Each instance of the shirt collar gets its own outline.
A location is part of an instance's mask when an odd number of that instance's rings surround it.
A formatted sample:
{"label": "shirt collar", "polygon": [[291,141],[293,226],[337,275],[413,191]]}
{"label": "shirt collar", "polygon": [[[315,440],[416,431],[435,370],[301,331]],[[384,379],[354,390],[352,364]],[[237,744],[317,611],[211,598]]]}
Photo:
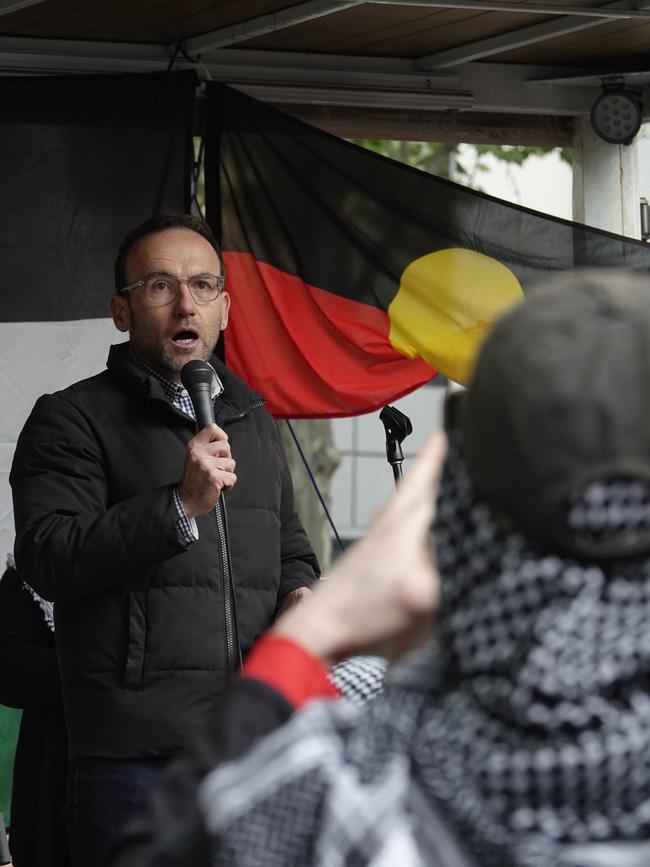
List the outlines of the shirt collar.
{"label": "shirt collar", "polygon": [[[138,359],[131,351],[130,356],[135,363],[147,373],[159,382],[164,392],[166,399],[171,403],[177,402],[179,398],[189,396],[187,391],[182,384],[173,382],[164,377],[157,371]],[[214,374],[211,384],[211,395],[212,399],[222,394],[224,390],[223,383],[211,364],[206,362]]]}

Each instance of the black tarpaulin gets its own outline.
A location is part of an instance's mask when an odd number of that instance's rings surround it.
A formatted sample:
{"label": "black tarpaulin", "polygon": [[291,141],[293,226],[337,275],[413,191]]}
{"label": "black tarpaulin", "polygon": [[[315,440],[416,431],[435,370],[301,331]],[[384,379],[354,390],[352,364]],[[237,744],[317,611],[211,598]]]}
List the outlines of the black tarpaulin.
{"label": "black tarpaulin", "polygon": [[197,77],[192,72],[155,75],[4,78],[0,81],[0,283],[2,294],[1,320],[6,321],[56,321],[106,316],[114,256],[124,233],[156,211],[182,212],[189,209],[193,103]]}

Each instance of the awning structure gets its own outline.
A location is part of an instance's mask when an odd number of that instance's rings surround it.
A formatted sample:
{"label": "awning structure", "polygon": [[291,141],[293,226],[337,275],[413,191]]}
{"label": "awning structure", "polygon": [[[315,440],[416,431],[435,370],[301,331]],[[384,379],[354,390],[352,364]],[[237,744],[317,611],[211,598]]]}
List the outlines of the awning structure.
{"label": "awning structure", "polygon": [[96,0],[0,0],[0,74],[160,71],[194,66],[203,78],[222,81],[340,135],[550,145],[570,145],[573,117],[588,115],[603,83],[622,82],[643,94],[650,81],[650,2],[575,0],[571,3],[494,0],[251,0],[212,3],[207,0],[114,0],[110,4]]}

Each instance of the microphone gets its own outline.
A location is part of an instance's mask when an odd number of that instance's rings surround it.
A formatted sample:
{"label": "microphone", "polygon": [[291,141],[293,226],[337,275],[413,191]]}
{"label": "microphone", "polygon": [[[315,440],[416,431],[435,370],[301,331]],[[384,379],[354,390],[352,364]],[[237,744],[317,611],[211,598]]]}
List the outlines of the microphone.
{"label": "microphone", "polygon": [[186,363],[183,367],[180,374],[182,384],[188,392],[193,405],[196,417],[197,431],[214,422],[214,409],[211,391],[214,374],[210,366],[204,361],[195,359]]}

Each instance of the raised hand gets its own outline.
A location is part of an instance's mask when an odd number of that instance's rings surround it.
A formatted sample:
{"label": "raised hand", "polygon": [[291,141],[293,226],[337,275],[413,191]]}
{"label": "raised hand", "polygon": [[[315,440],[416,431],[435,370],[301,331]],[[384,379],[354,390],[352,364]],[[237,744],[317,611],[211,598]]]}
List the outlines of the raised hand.
{"label": "raised hand", "polygon": [[366,536],[337,561],[328,578],[320,581],[314,593],[279,618],[272,631],[296,641],[315,655],[330,663],[353,653],[382,653],[393,660],[431,634],[432,617],[438,603],[438,577],[431,550],[431,526],[434,515],[436,495],[446,444],[444,434],[434,434],[414,461],[392,497],[373,520]]}

